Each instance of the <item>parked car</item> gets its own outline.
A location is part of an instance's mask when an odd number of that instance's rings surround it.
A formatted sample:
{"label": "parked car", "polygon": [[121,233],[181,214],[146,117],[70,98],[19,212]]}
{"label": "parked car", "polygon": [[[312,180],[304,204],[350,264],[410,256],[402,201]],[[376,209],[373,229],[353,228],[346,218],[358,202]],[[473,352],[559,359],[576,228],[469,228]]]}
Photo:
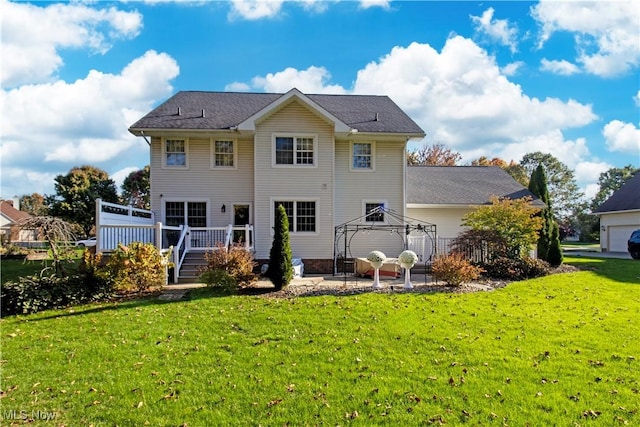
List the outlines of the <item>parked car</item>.
{"label": "parked car", "polygon": [[76,241],[75,244],[76,246],[81,247],[91,247],[96,245],[96,237],[92,237],[90,238]]}
{"label": "parked car", "polygon": [[628,241],[628,251],[633,259],[640,259],[640,229],[633,231]]}

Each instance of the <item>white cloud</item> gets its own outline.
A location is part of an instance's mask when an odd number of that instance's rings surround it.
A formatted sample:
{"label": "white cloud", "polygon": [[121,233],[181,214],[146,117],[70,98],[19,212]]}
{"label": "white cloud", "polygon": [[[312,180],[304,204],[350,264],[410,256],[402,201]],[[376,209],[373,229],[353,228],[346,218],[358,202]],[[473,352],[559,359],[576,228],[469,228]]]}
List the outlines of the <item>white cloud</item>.
{"label": "white cloud", "polygon": [[[7,91],[0,91],[0,101],[3,124],[0,135],[2,139],[2,193],[22,193],[8,188],[31,188],[26,181],[9,179],[14,174],[20,177],[20,170],[26,169],[49,176],[67,172],[70,167],[87,163],[107,170],[122,161],[124,156],[143,155],[149,150],[145,142],[128,133],[127,128],[150,110],[157,101],[170,95],[173,89],[169,82],[179,74],[179,67],[173,58],[166,54],[149,51],[125,66],[119,74],[109,74],[91,70],[85,78],[71,83],[60,81],[50,83],[27,85]],[[52,187],[52,180],[48,180],[47,185]],[[41,189],[42,184],[34,187]]]}
{"label": "white cloud", "polygon": [[232,20],[238,18],[249,20],[254,20],[275,17],[280,11],[285,0],[233,0],[231,3],[231,10],[228,18]]}
{"label": "white cloud", "polygon": [[611,77],[625,73],[640,65],[640,43],[638,43],[638,22],[640,22],[640,8],[635,0],[627,1],[561,2],[554,0],[543,0],[531,9],[532,16],[539,22],[541,29],[539,44],[540,49],[556,32],[569,32],[574,34],[577,53],[576,62],[580,63],[586,72],[604,77]]}
{"label": "white cloud", "polygon": [[580,72],[580,68],[574,64],[565,60],[548,60],[544,57],[541,61],[541,65],[540,69],[555,74],[563,75],[567,76],[575,74]]}
{"label": "white cloud", "polygon": [[25,3],[17,3],[0,0],[2,36],[2,54],[5,59],[2,65],[2,85],[6,88],[14,87],[27,83],[40,83],[50,81],[57,70],[64,64],[58,50],[63,49],[89,49],[92,53],[103,54],[110,49],[114,41],[137,36],[142,27],[142,16],[137,12],[118,11],[115,7],[98,9],[75,3],[69,4],[59,3],[41,7]]}
{"label": "white cloud", "polygon": [[471,15],[470,17],[474,25],[476,32],[484,35],[491,40],[508,47],[513,54],[517,51],[517,35],[518,31],[516,27],[510,25],[508,20],[504,19],[494,19],[494,9],[490,6],[480,17]]}
{"label": "white cloud", "polygon": [[257,90],[280,93],[286,92],[293,88],[296,88],[304,93],[328,93],[337,94],[346,93],[345,89],[338,85],[333,85],[329,84],[331,77],[330,73],[323,67],[311,66],[305,70],[300,70],[290,67],[282,71],[274,73],[270,73],[263,77],[259,76],[253,78],[250,86],[244,83],[236,82],[226,86],[230,88],[247,89],[251,88]]}
{"label": "white cloud", "polygon": [[604,126],[602,133],[605,137],[607,145],[611,151],[618,151],[632,154],[636,156],[635,161],[640,161],[640,129],[631,123],[624,123],[618,120],[613,120]]}
{"label": "white cloud", "polygon": [[390,9],[390,1],[386,0],[360,0],[360,5],[358,6],[362,9],[368,9],[374,7],[379,7],[386,10]]}
{"label": "white cloud", "polygon": [[413,43],[407,47],[395,47],[389,54],[359,71],[354,91],[358,93],[387,94],[410,114],[425,130],[430,141],[443,143],[457,150],[467,150],[479,145],[494,144],[502,145],[514,143],[561,129],[584,126],[596,119],[591,107],[573,100],[563,101],[556,98],[539,99],[530,97],[523,93],[520,86],[511,82],[502,74],[494,59],[471,40],[457,36],[448,40],[440,53],[427,44]]}
{"label": "white cloud", "polygon": [[638,91],[634,97],[633,96],[634,101],[637,106],[640,106],[640,90],[638,90]]}
{"label": "white cloud", "polygon": [[508,77],[516,75],[519,71],[525,64],[523,61],[516,61],[511,63],[510,63],[505,66],[501,68],[501,73],[506,76]]}

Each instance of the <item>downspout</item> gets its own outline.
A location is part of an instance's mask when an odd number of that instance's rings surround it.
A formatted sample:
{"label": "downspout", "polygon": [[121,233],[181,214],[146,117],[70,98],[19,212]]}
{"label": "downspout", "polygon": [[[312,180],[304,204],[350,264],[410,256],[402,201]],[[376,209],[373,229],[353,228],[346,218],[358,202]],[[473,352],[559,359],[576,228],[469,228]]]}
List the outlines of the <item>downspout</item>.
{"label": "downspout", "polygon": [[145,135],[143,130],[140,131],[142,138],[143,136],[143,138],[147,143],[151,148],[151,143],[147,138]]}

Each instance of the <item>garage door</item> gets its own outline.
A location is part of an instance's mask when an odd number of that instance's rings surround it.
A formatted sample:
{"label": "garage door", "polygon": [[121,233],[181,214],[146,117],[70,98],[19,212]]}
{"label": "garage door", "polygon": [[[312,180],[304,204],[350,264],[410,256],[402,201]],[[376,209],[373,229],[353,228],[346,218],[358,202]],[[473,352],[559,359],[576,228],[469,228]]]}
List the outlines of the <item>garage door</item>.
{"label": "garage door", "polygon": [[609,246],[608,251],[613,252],[627,252],[627,242],[631,234],[638,227],[634,226],[608,226],[609,240]]}

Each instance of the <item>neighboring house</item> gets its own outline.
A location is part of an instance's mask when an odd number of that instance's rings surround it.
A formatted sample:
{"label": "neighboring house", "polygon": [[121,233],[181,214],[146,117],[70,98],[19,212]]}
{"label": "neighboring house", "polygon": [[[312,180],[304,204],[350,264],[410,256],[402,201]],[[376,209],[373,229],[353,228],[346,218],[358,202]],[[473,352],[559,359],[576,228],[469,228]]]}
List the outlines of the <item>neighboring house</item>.
{"label": "neighboring house", "polygon": [[623,186],[616,191],[601,205],[593,212],[600,220],[600,247],[602,252],[627,252],[627,242],[632,232],[637,229],[640,229],[640,172],[636,172],[634,176],[627,181]]}
{"label": "neighboring house", "polygon": [[[531,197],[535,206],[543,208],[544,204],[527,189],[512,178],[509,174],[499,167],[495,166],[408,166],[407,171],[407,203],[406,216],[417,220],[436,224],[438,237],[440,246],[446,245],[461,232],[465,230],[461,223],[464,215],[470,212],[477,206],[490,204],[491,197],[518,199],[524,197]],[[439,252],[447,248],[438,247]]]}
{"label": "neighboring house", "polygon": [[37,239],[33,231],[27,230],[17,230],[14,226],[22,219],[30,218],[32,216],[26,212],[21,211],[14,206],[15,201],[2,200],[0,203],[0,241],[4,244],[9,242],[24,241],[33,241]]}
{"label": "neighboring house", "polygon": [[[306,95],[294,89],[284,94],[209,92],[179,92],[131,126],[129,130],[135,135],[144,137],[150,145],[151,208],[156,220],[169,226],[210,227],[253,224],[255,259],[267,261],[272,242],[275,208],[282,203],[290,219],[290,241],[294,257],[303,259],[307,273],[333,271],[335,226],[362,217],[365,223],[385,223],[385,213],[368,214],[379,206],[398,212],[404,212],[407,201],[405,183],[406,145],[409,140],[426,136],[423,130],[386,96],[351,95]],[[352,243],[351,251],[358,256],[365,256],[372,249],[382,250],[390,256],[397,256],[403,249],[402,245],[380,234]]]}

